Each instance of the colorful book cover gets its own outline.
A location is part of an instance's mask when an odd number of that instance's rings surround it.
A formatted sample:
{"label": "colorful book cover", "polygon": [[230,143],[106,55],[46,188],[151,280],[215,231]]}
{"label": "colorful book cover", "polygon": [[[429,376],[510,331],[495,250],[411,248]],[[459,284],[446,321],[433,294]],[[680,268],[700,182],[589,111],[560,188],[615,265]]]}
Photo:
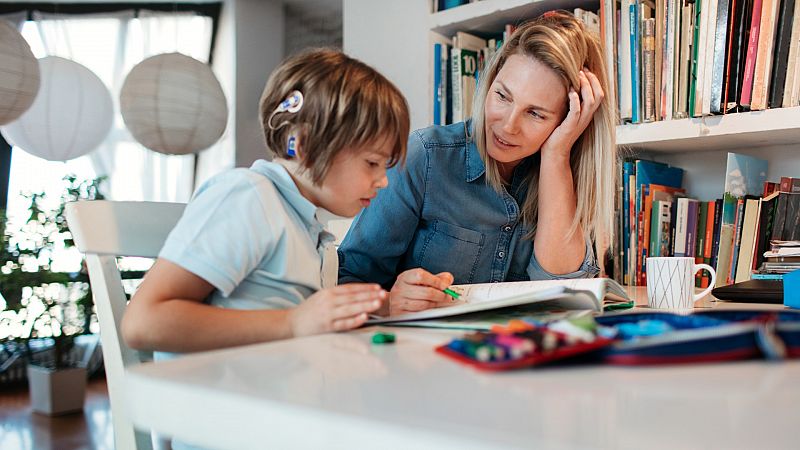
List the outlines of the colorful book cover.
{"label": "colorful book cover", "polygon": [[725,285],[730,276],[730,271],[732,260],[735,231],[735,222],[737,210],[737,201],[747,195],[758,195],[762,190],[766,177],[768,165],[766,160],[742,154],[728,153],[720,230],[720,239],[717,254],[716,268],[717,274],[717,286]]}

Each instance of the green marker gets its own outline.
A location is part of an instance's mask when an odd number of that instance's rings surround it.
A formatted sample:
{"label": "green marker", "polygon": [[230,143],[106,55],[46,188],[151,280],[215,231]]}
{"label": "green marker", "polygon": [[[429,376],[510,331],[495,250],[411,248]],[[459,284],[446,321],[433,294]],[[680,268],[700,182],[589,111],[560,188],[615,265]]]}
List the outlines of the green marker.
{"label": "green marker", "polygon": [[458,299],[460,296],[460,294],[448,288],[443,289],[443,291],[445,294],[449,295],[455,299]]}

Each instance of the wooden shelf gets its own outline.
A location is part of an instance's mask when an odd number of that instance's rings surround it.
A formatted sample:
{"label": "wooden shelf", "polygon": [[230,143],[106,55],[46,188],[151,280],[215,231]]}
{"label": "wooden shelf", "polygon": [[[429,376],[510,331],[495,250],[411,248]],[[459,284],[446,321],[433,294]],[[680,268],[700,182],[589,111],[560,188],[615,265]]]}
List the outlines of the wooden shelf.
{"label": "wooden shelf", "polygon": [[592,10],[596,10],[599,4],[598,0],[482,0],[431,14],[429,24],[430,30],[450,38],[458,31],[466,31],[483,37],[487,37],[501,33],[506,24],[517,24],[530,18],[535,17],[548,10],[559,9],[571,10],[578,7]]}
{"label": "wooden shelf", "polygon": [[800,107],[793,107],[709,117],[655,122],[642,124],[632,124],[617,126],[617,144],[633,148],[651,151],[672,153],[694,151],[706,151],[800,144]]}

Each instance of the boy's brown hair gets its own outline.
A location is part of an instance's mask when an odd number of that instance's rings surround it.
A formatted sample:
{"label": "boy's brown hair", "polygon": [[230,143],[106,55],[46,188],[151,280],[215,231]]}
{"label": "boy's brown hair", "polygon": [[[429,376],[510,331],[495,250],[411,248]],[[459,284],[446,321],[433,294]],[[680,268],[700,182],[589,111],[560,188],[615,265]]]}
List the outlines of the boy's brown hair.
{"label": "boy's brown hair", "polygon": [[[318,185],[323,180],[335,156],[340,152],[370,144],[381,144],[385,142],[392,147],[390,167],[404,160],[410,127],[408,105],[400,91],[386,78],[371,67],[335,49],[310,49],[287,59],[270,75],[260,102],[260,118],[268,149],[275,158],[288,158],[286,151],[289,137],[295,135],[301,147],[301,161],[304,168],[310,171],[312,181]],[[273,114],[280,103],[287,99],[295,89],[303,94],[303,106],[297,113],[280,112]]]}

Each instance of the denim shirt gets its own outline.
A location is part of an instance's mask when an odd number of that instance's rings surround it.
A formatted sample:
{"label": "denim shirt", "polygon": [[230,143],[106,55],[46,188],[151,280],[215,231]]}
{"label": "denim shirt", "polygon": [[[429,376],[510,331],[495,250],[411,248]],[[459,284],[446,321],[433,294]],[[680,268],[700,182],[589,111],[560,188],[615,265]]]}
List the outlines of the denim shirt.
{"label": "denim shirt", "polygon": [[499,193],[485,180],[485,166],[468,130],[469,122],[460,122],[452,125],[431,127],[413,132],[409,139],[406,166],[397,166],[388,171],[389,186],[380,191],[372,203],[357,216],[339,249],[339,283],[375,282],[390,290],[398,274],[408,269],[420,267],[434,274],[446,271],[452,273],[457,284],[587,277],[593,277],[599,272],[591,245],[588,241],[584,260],[578,270],[569,274],[554,275],[543,269],[534,256],[532,240],[523,238],[530,230],[521,221],[520,205],[524,203],[527,192],[526,172],[532,169],[529,157],[515,169],[511,185]]}

